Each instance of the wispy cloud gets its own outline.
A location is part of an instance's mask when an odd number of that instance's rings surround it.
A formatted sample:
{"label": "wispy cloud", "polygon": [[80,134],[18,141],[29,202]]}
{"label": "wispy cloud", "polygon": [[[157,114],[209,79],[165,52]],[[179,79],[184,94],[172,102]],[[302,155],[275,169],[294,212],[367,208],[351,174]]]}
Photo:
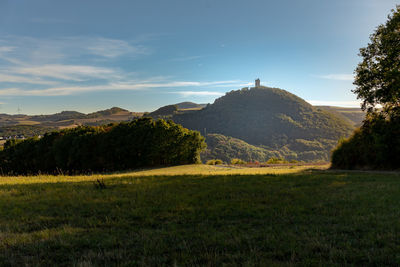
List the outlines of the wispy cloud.
{"label": "wispy cloud", "polygon": [[[124,91],[147,90],[153,88],[173,88],[196,87],[204,87],[216,85],[227,81],[198,82],[192,81],[174,81],[154,82],[142,81],[115,82],[111,82],[98,85],[76,86],[59,86],[33,90],[20,88],[17,87],[0,89],[0,95],[3,96],[61,96],[85,93],[89,92],[112,91]],[[224,94],[220,92],[210,91],[179,91],[175,92],[169,92],[179,94],[186,97],[189,96],[219,96]]]}
{"label": "wispy cloud", "polygon": [[329,74],[325,75],[317,75],[316,77],[324,79],[336,80],[345,81],[350,81],[354,80],[354,75],[350,74]]}
{"label": "wispy cloud", "polygon": [[33,18],[32,17],[31,22],[38,23],[44,23],[42,24],[49,23],[53,24],[56,23],[73,23],[73,21],[71,20],[55,18],[48,18],[36,17],[38,18]]}
{"label": "wispy cloud", "polygon": [[359,101],[334,101],[316,100],[307,100],[311,105],[318,106],[330,106],[349,107],[355,107],[360,108],[361,104],[361,102]]}
{"label": "wispy cloud", "polygon": [[19,62],[19,61],[9,57],[8,54],[16,49],[12,46],[0,46],[0,59],[4,60],[10,63],[15,64]]}
{"label": "wispy cloud", "polygon": [[200,96],[220,96],[224,95],[224,93],[212,91],[178,91],[176,92],[170,92],[172,93],[179,94],[183,96],[183,97]]}
{"label": "wispy cloud", "polygon": [[51,64],[53,65],[48,65],[25,67],[15,67],[10,69],[10,72],[20,74],[33,76],[35,80],[41,77],[47,77],[71,81],[83,81],[89,78],[103,78],[107,76],[116,73],[111,69],[107,68],[90,66],[78,65],[69,65]]}
{"label": "wispy cloud", "polygon": [[15,48],[16,47],[8,46],[0,46],[0,54],[2,54],[10,52],[14,50]]}
{"label": "wispy cloud", "polygon": [[[39,38],[15,36],[7,36],[0,39],[0,55],[4,59],[17,64],[18,62],[27,64],[31,63],[38,64],[51,64],[61,60],[81,59],[84,55],[87,61],[92,57],[109,59],[118,58],[122,56],[129,57],[133,57],[150,54],[152,52],[149,48],[134,42],[130,42],[123,40],[100,37],[88,37],[78,36],[54,38]],[[8,53],[6,58],[3,57]]]}
{"label": "wispy cloud", "polygon": [[204,57],[202,56],[188,56],[186,57],[179,57],[171,59],[171,61],[182,62],[196,60]]}
{"label": "wispy cloud", "polygon": [[0,81],[1,83],[5,82],[10,83],[19,83],[32,84],[51,85],[57,84],[57,82],[53,81],[43,80],[39,78],[31,77],[25,77],[12,75],[2,74],[0,72]]}
{"label": "wispy cloud", "polygon": [[93,40],[88,40],[88,48],[87,46],[88,51],[95,55],[101,56],[109,58],[113,58],[121,56],[125,54],[136,55],[140,55],[149,54],[150,50],[144,46],[138,45],[132,45],[125,41],[121,40],[110,39],[102,38],[98,38]]}
{"label": "wispy cloud", "polygon": [[[0,96],[57,96],[74,95],[91,92],[110,91],[121,91],[150,90],[154,88],[168,88],[168,90],[185,97],[192,96],[220,96],[224,93],[212,91],[212,88],[226,87],[236,89],[245,82],[238,80],[200,81],[184,81],[171,77],[158,76],[147,78],[139,78],[137,73],[128,71],[114,66],[118,57],[132,57],[152,53],[149,49],[136,42],[98,37],[73,37],[51,38],[44,39],[28,37],[12,37],[0,39],[0,66]],[[176,58],[175,61],[181,61],[196,60],[202,56],[192,56],[183,58]]]}

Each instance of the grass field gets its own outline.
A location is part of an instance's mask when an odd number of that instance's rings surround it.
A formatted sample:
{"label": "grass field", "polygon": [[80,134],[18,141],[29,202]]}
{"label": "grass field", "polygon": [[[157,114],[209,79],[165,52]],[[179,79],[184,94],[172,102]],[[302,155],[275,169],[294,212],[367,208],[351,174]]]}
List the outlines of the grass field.
{"label": "grass field", "polygon": [[[92,266],[134,265],[144,266],[175,265],[217,266],[224,265],[254,266],[279,265],[362,265],[400,265],[400,175],[395,173],[332,172],[327,170],[310,170],[303,167],[283,168],[240,168],[199,165],[184,166],[108,175],[70,176],[0,177],[0,266],[35,266],[39,265]],[[97,178],[103,179],[106,188],[94,185]]]}

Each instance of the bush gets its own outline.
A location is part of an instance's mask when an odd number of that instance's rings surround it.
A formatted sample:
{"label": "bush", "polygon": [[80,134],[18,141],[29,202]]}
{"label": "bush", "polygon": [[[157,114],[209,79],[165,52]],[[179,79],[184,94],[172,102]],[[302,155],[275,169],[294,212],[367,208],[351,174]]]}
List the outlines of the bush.
{"label": "bush", "polygon": [[277,158],[273,157],[271,158],[265,163],[270,164],[280,164],[289,163],[288,161],[283,158]]}
{"label": "bush", "polygon": [[234,165],[239,165],[246,164],[246,162],[242,160],[237,158],[233,158],[231,161],[231,164]]}
{"label": "bush", "polygon": [[46,134],[42,139],[31,138],[21,142],[12,140],[5,143],[4,150],[0,152],[0,165],[4,173],[15,174],[52,173],[86,173],[104,171],[115,171],[154,166],[188,164],[200,162],[199,154],[201,149],[205,147],[204,139],[198,132],[189,130],[171,121],[159,120],[155,121],[150,118],[142,118],[127,123],[111,124],[103,126],[83,126]]}
{"label": "bush", "polygon": [[208,165],[219,165],[223,164],[223,161],[219,159],[212,159],[214,160],[209,160],[205,163]]}
{"label": "bush", "polygon": [[353,135],[348,139],[342,139],[337,147],[332,153],[332,168],[345,169],[400,169],[400,112],[399,112],[388,117],[381,113],[373,113],[366,119],[361,127],[355,131]]}

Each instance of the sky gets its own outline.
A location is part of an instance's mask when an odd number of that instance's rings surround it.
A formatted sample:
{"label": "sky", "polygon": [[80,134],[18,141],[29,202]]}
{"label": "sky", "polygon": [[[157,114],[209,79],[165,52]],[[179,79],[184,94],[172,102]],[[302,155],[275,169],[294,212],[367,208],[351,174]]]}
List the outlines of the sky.
{"label": "sky", "polygon": [[49,114],[67,110],[74,110],[87,113],[116,106],[133,111],[152,111],[161,106],[186,101],[201,103],[210,103],[227,92],[253,85],[256,78],[260,78],[262,85],[284,89],[299,96],[314,105],[329,105],[359,107],[359,101],[351,91],[355,87],[352,83],[354,69],[361,60],[358,54],[359,48],[368,45],[370,35],[379,24],[385,23],[390,12],[400,1],[384,0],[282,0],[278,1],[262,0],[132,0],[128,1],[116,0],[70,0],[66,1],[50,0],[0,0],[0,113]]}

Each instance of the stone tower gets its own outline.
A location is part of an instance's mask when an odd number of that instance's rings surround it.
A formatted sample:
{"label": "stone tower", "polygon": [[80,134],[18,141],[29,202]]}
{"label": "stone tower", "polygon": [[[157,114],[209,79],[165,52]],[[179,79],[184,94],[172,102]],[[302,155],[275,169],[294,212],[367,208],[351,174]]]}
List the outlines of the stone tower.
{"label": "stone tower", "polygon": [[260,87],[260,80],[258,77],[255,81],[255,87]]}

